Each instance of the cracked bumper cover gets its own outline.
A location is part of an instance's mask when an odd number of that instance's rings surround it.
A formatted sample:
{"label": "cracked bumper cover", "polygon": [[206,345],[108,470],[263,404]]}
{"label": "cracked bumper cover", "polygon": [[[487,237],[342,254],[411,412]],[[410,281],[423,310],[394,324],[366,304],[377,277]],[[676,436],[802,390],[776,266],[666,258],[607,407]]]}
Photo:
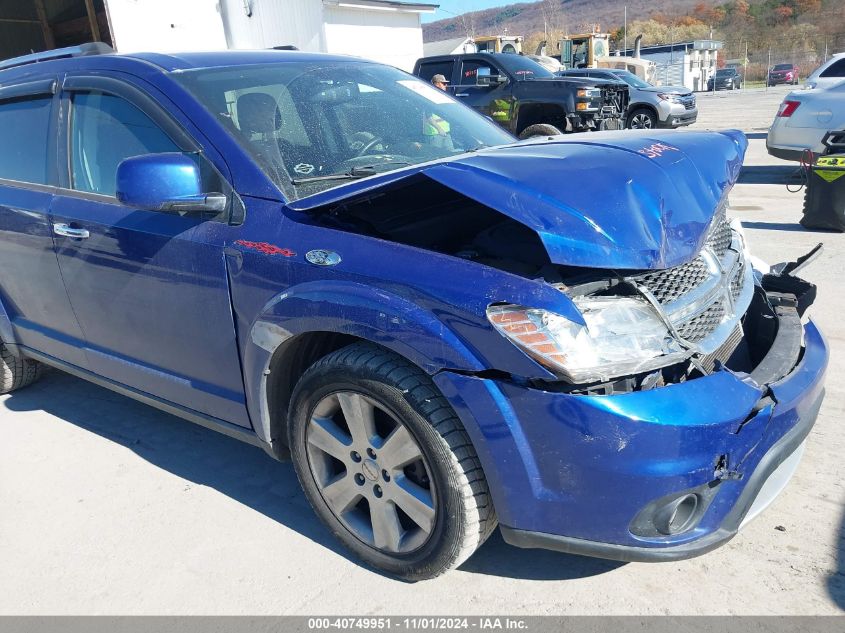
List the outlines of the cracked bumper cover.
{"label": "cracked bumper cover", "polygon": [[[823,380],[828,358],[827,344],[811,320],[804,326],[795,310],[778,310],[780,325],[777,338],[763,363],[772,382],[758,383],[748,377],[723,370],[702,378],[658,389],[611,396],[585,396],[550,392],[502,381],[445,373],[435,378],[458,412],[473,439],[488,478],[505,540],[515,546],[547,549],[625,561],[661,561],[685,559],[708,552],[731,539],[746,519],[755,515],[780,492],[797,464],[806,437],[814,423],[824,395]],[[720,481],[717,492],[693,530],[672,536],[642,537],[630,532],[631,522],[640,510],[656,499],[705,485],[716,477],[714,467],[723,454],[738,477]],[[754,379],[765,379],[763,372],[755,372]]]}

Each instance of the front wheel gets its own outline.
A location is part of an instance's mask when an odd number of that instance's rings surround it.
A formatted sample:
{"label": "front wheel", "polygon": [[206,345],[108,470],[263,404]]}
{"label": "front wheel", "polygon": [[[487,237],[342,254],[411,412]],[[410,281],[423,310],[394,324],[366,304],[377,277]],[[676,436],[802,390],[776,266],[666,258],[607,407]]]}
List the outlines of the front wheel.
{"label": "front wheel", "polygon": [[627,121],[627,127],[630,129],[654,129],[657,125],[657,117],[651,110],[644,108],[639,108],[630,114]]}
{"label": "front wheel", "polygon": [[526,127],[519,135],[519,139],[523,140],[530,138],[544,136],[552,136],[561,135],[563,132],[556,127],[549,124],[535,124]]}
{"label": "front wheel", "polygon": [[329,354],[306,371],[292,394],[289,418],[289,444],[296,473],[312,508],[338,539],[365,562],[392,575],[412,581],[433,578],[463,563],[484,541],[498,524],[486,481],[473,446],[454,411],[424,372],[399,356],[375,346],[361,342]]}

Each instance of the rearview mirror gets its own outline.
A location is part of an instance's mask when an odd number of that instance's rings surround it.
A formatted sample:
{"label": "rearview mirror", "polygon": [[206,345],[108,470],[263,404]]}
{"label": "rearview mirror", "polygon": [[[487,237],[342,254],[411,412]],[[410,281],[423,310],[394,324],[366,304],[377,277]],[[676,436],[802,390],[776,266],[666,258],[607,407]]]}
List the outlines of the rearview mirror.
{"label": "rearview mirror", "polygon": [[119,201],[127,205],[148,210],[181,213],[219,213],[225,210],[228,200],[223,193],[203,193],[200,170],[194,159],[187,155],[179,153],[160,153],[143,155],[127,158],[118,165],[116,180],[116,196]]}
{"label": "rearview mirror", "polygon": [[357,83],[353,82],[336,83],[322,86],[320,90],[311,95],[312,102],[336,105],[348,102],[357,99],[359,95],[359,87]]}

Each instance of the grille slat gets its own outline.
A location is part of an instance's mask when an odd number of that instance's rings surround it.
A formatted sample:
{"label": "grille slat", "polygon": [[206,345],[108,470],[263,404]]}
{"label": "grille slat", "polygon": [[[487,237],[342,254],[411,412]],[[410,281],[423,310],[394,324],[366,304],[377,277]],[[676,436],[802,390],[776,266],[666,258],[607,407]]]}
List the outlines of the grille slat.
{"label": "grille slat", "polygon": [[715,368],[716,361],[723,363],[727,362],[739,346],[744,336],[743,328],[739,323],[726,340],[716,351],[701,358],[700,363],[706,370],[711,371]]}

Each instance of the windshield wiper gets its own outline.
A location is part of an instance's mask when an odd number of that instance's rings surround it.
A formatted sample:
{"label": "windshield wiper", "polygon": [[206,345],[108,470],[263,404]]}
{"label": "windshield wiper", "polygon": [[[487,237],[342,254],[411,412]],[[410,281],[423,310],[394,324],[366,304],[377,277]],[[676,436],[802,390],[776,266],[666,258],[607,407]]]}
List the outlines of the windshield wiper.
{"label": "windshield wiper", "polygon": [[369,165],[352,167],[349,171],[340,173],[323,175],[291,180],[292,184],[296,185],[319,181],[338,180],[350,180],[362,178],[374,175],[380,172],[375,168],[385,165],[410,165],[411,163],[404,161],[388,161]]}

